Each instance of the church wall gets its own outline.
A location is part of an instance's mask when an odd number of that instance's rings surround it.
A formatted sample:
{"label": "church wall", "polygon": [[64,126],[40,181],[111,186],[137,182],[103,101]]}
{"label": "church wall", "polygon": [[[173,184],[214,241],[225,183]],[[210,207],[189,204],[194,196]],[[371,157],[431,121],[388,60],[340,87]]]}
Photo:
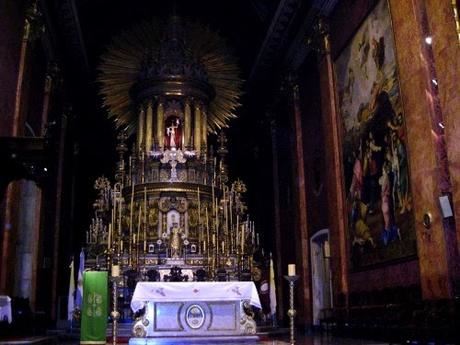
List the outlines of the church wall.
{"label": "church wall", "polygon": [[[414,202],[415,210],[417,219],[422,220],[425,213],[430,213],[432,217],[432,225],[428,228],[424,227],[422,223],[418,222],[417,231],[418,253],[420,262],[421,284],[424,298],[429,299],[451,297],[453,292],[453,284],[452,280],[453,268],[452,264],[459,259],[451,252],[456,240],[451,237],[454,230],[448,220],[443,222],[439,206],[438,197],[448,191],[449,179],[446,162],[442,157],[445,153],[445,147],[443,143],[443,133],[439,126],[443,110],[438,103],[436,92],[432,85],[432,80],[436,73],[432,62],[431,49],[424,41],[427,34],[425,23],[426,10],[421,2],[412,4],[390,1],[395,29],[395,35],[398,51],[398,62],[400,66],[401,86],[404,95],[408,121],[407,125],[408,129],[409,149],[411,154],[410,161],[412,168],[412,183],[415,187]],[[412,45],[405,44],[410,40]],[[425,121],[420,120],[425,116]]]}
{"label": "church wall", "polygon": [[[453,284],[457,268],[454,263],[459,261],[456,250],[455,225],[451,220],[443,221],[440,211],[438,198],[442,193],[443,181],[450,178],[442,175],[445,168],[439,154],[439,140],[434,134],[437,129],[432,127],[432,123],[444,114],[446,122],[447,152],[450,162],[450,176],[459,175],[454,173],[459,149],[449,138],[449,133],[456,133],[455,124],[458,118],[454,120],[453,111],[459,107],[458,88],[454,81],[458,79],[458,64],[451,61],[458,61],[458,46],[452,44],[454,33],[452,20],[448,29],[439,31],[439,41],[450,43],[434,45],[434,60],[439,79],[444,81],[444,88],[439,84],[441,111],[436,106],[430,84],[432,73],[424,41],[425,33],[422,29],[422,15],[425,9],[421,2],[390,1],[390,5],[395,41],[395,47],[403,106],[405,112],[410,173],[410,183],[412,187],[418,258],[394,263],[389,263],[353,272],[346,269],[346,263],[342,261],[341,266],[347,277],[341,277],[348,283],[349,291],[377,290],[385,288],[414,285],[421,285],[424,298],[440,298],[452,296]],[[331,16],[330,26],[333,60],[338,56],[376,2],[362,0],[360,1],[341,1]],[[426,1],[428,20],[432,28],[439,28],[447,14],[449,5],[446,3],[440,14],[431,16],[439,2]],[[423,226],[422,220],[425,213],[431,213],[432,223],[428,229]],[[339,284],[336,278],[334,291],[346,293],[346,283]],[[454,202],[458,197],[458,181],[453,177],[453,190]],[[326,152],[333,149],[330,141],[326,141]],[[332,251],[340,245],[332,243]],[[345,218],[343,224],[347,229]],[[339,266],[332,269],[337,271]]]}

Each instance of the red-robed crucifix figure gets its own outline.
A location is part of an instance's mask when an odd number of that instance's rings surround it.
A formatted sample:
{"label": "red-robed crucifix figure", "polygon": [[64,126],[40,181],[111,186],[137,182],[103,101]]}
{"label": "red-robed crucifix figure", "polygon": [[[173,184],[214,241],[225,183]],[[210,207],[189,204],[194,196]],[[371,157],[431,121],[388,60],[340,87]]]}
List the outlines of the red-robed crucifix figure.
{"label": "red-robed crucifix figure", "polygon": [[182,129],[181,122],[179,118],[175,116],[170,116],[166,121],[165,145],[165,147],[170,149],[174,148],[178,149],[182,148]]}

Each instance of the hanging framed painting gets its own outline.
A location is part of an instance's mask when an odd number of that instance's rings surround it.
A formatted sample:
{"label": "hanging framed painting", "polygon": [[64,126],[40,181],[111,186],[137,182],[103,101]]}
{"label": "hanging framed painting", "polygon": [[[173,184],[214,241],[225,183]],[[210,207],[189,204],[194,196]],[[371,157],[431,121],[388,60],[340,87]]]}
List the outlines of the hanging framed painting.
{"label": "hanging framed painting", "polygon": [[416,244],[408,159],[406,131],[403,106],[400,92],[390,11],[386,0],[380,0],[363,22],[335,61],[340,117],[343,130],[342,145],[349,234],[351,266],[353,270],[360,270],[416,256]]}

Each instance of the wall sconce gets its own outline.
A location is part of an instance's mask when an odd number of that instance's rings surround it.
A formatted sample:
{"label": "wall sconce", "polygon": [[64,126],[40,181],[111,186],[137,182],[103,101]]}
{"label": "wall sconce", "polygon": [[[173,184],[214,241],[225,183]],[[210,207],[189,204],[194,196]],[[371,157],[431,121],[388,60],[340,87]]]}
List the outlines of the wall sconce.
{"label": "wall sconce", "polygon": [[431,228],[432,221],[432,217],[430,213],[428,212],[427,212],[423,215],[423,219],[422,221],[424,226],[427,230]]}

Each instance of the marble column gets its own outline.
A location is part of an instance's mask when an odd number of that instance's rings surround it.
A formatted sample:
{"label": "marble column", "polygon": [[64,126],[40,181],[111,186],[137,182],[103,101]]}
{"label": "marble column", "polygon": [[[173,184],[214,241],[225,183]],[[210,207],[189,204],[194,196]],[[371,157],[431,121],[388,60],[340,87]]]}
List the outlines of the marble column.
{"label": "marble column", "polygon": [[14,289],[14,296],[29,298],[32,310],[35,310],[36,288],[36,271],[38,247],[36,244],[39,240],[42,192],[36,185],[35,182],[28,180],[20,180],[21,188],[20,204],[18,222],[18,240],[16,250],[16,255]]}
{"label": "marble column", "polygon": [[62,198],[63,188],[64,164],[68,123],[68,113],[63,113],[60,119],[60,134],[58,152],[58,161],[56,165],[57,171],[55,193],[55,208],[53,236],[52,280],[51,291],[51,318],[54,322],[57,318],[58,286],[59,267],[60,261],[59,253],[60,241],[61,241],[60,234],[62,215],[62,210],[63,202]]}
{"label": "marble column", "polygon": [[42,117],[41,124],[41,136],[45,136],[46,127],[48,120],[49,111],[50,103],[52,100],[54,92],[58,86],[61,79],[60,75],[60,71],[55,63],[49,63],[47,70],[47,74],[45,78],[44,94],[43,99]]}
{"label": "marble column", "polygon": [[201,104],[197,103],[195,104],[194,119],[194,148],[197,152],[198,154],[201,150],[201,134],[202,130],[201,125],[201,108],[202,108]]}
{"label": "marble column", "polygon": [[204,150],[205,151],[201,153],[205,153],[206,152],[207,144],[207,127],[208,129],[207,120],[207,110],[205,106],[203,106],[202,112],[201,127],[202,125],[201,140],[202,144],[201,145],[202,150]]}
{"label": "marble column", "polygon": [[[416,222],[415,227],[416,232],[421,284],[424,299],[451,298],[453,293],[452,274],[449,262],[448,237],[449,230],[444,227],[442,215],[440,211],[438,198],[441,194],[440,174],[442,169],[440,164],[437,148],[440,131],[432,126],[438,126],[432,122],[441,110],[434,107],[434,96],[432,86],[432,64],[430,56],[430,48],[425,41],[426,33],[424,29],[425,13],[424,2],[420,1],[402,2],[398,0],[390,0],[396,50],[396,57],[399,69],[400,84],[404,105],[407,133],[413,204]],[[429,228],[423,225],[424,214],[431,214],[431,224]]]}
{"label": "marble column", "polygon": [[144,138],[145,144],[145,152],[147,153],[152,150],[153,138],[153,114],[152,101],[148,101],[146,110],[145,125],[145,140]]}
{"label": "marble column", "polygon": [[341,122],[337,110],[337,96],[335,90],[335,73],[331,55],[329,34],[327,26],[323,19],[317,22],[316,31],[316,40],[318,55],[318,64],[320,83],[322,123],[325,133],[329,133],[324,138],[325,149],[328,153],[325,157],[326,174],[325,179],[329,192],[327,196],[328,200],[330,219],[329,217],[330,237],[331,259],[331,269],[333,276],[333,286],[334,296],[341,294],[348,295],[349,290],[348,271],[347,228],[345,195],[343,179],[343,170],[341,152],[341,136],[342,130],[340,126]]}
{"label": "marble column", "polygon": [[300,274],[298,291],[302,302],[297,304],[297,310],[299,313],[299,318],[304,325],[311,325],[312,321],[311,304],[311,294],[310,287],[311,285],[309,260],[310,256],[309,243],[306,185],[305,180],[305,171],[302,125],[302,115],[300,105],[299,85],[297,84],[296,75],[292,74],[288,78],[288,82],[290,102],[292,107],[291,111],[291,119],[294,138],[293,167],[294,179],[296,190],[296,229],[295,233],[296,241],[296,250],[297,264],[300,269],[299,276]]}
{"label": "marble column", "polygon": [[191,110],[190,99],[186,99],[185,101],[184,108],[184,144],[185,148],[189,148],[192,146],[191,143],[191,130],[192,126],[191,119]]}
{"label": "marble column", "polygon": [[[453,210],[455,219],[460,218],[460,175],[456,167],[460,167],[460,144],[458,140],[460,137],[460,116],[457,115],[460,108],[460,88],[459,84],[460,76],[460,38],[457,34],[456,29],[456,19],[454,13],[454,4],[449,1],[426,0],[425,3],[429,28],[433,38],[432,48],[438,86],[439,98],[444,120],[446,148],[451,181],[453,186],[451,194],[452,198]],[[460,222],[456,221],[457,252],[460,251]]]}
{"label": "marble column", "polygon": [[157,124],[156,128],[157,134],[156,136],[158,141],[158,145],[159,149],[163,148],[164,146],[164,104],[162,99],[159,99],[157,105]]}
{"label": "marble column", "polygon": [[145,133],[145,111],[143,107],[144,106],[141,106],[138,112],[138,118],[137,139],[137,144],[138,150],[139,152],[144,150],[145,142],[145,137],[144,139]]}

